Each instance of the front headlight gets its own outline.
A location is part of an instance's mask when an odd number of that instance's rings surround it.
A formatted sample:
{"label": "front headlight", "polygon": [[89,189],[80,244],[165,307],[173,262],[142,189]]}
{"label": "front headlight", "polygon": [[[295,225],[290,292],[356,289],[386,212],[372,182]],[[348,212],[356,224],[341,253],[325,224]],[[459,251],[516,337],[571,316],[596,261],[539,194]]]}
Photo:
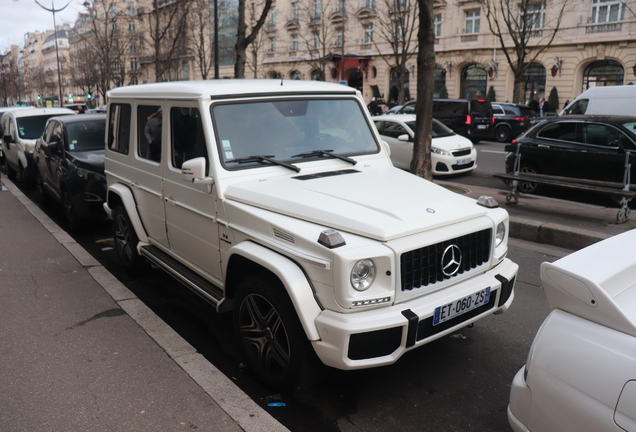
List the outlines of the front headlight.
{"label": "front headlight", "polygon": [[431,152],[437,154],[445,156],[452,156],[452,154],[448,151],[443,150],[435,147],[431,147]]}
{"label": "front headlight", "polygon": [[364,291],[369,288],[372,284],[374,280],[376,272],[376,269],[374,261],[370,259],[364,259],[356,262],[352,269],[350,278],[353,288],[358,291]]}
{"label": "front headlight", "polygon": [[506,231],[505,224],[506,223],[502,222],[497,225],[497,226],[495,242],[495,247],[497,247],[502,243],[505,238]]}

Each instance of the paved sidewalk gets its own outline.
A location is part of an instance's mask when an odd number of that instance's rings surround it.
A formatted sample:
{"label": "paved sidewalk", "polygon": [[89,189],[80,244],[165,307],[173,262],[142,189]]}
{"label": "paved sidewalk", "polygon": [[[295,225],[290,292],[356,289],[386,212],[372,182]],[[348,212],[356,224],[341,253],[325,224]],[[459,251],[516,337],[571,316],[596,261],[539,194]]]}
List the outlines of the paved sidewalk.
{"label": "paved sidewalk", "polygon": [[287,431],[151,311],[12,184],[3,177],[6,188],[0,192],[0,380],[0,431],[15,432],[168,431]]}

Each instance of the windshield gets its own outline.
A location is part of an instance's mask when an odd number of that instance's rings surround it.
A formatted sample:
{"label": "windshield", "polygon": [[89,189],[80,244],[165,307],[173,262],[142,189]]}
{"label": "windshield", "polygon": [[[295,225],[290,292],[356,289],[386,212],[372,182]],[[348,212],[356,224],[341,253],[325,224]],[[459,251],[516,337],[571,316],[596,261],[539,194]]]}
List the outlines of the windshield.
{"label": "windshield", "polygon": [[[432,138],[438,138],[452,136],[456,134],[453,131],[443,124],[437,120],[433,119],[432,126]],[[416,122],[414,121],[404,122],[412,131],[416,131]]]}
{"label": "windshield", "polygon": [[37,139],[43,134],[44,128],[46,123],[49,118],[54,116],[57,114],[50,114],[46,115],[27,117],[17,117],[17,128],[20,139]]}
{"label": "windshield", "polygon": [[104,149],[105,147],[105,119],[81,122],[68,123],[67,127],[68,141],[68,150],[72,152],[85,151]]}
{"label": "windshield", "polygon": [[330,157],[319,150],[330,150],[333,154],[346,155],[356,155],[373,153],[379,150],[369,126],[358,102],[353,99],[292,99],[284,100],[213,104],[212,115],[216,127],[218,143],[223,164],[230,168],[244,168],[262,164],[262,160],[251,160],[255,156],[266,156],[272,159],[294,163],[300,163],[304,159],[297,156],[306,153],[315,152],[315,158]]}

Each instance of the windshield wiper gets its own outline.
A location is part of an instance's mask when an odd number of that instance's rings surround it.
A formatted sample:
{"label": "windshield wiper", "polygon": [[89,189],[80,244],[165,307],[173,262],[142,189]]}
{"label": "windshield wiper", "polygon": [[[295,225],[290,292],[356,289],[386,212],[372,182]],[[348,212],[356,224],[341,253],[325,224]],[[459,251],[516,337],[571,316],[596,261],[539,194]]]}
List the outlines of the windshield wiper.
{"label": "windshield wiper", "polygon": [[357,164],[356,160],[343,156],[338,155],[331,153],[335,150],[315,150],[310,152],[298,154],[290,157],[294,158],[299,157],[306,158],[316,156],[327,156],[341,160],[349,163],[353,165]]}
{"label": "windshield wiper", "polygon": [[226,163],[238,163],[240,164],[254,162],[262,163],[267,162],[287,168],[296,172],[300,172],[302,170],[296,166],[289,164],[273,159],[274,155],[255,155],[227,160]]}

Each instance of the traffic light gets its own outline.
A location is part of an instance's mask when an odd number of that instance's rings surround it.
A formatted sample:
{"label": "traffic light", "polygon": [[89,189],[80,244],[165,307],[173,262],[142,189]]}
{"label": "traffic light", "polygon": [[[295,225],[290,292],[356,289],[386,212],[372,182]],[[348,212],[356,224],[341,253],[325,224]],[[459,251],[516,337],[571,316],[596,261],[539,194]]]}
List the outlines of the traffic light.
{"label": "traffic light", "polygon": [[87,99],[91,99],[92,98],[92,94],[90,92],[88,93],[87,93],[86,97]]}
{"label": "traffic light", "polygon": [[38,94],[37,97],[38,101],[39,100],[41,99],[41,95]]}

